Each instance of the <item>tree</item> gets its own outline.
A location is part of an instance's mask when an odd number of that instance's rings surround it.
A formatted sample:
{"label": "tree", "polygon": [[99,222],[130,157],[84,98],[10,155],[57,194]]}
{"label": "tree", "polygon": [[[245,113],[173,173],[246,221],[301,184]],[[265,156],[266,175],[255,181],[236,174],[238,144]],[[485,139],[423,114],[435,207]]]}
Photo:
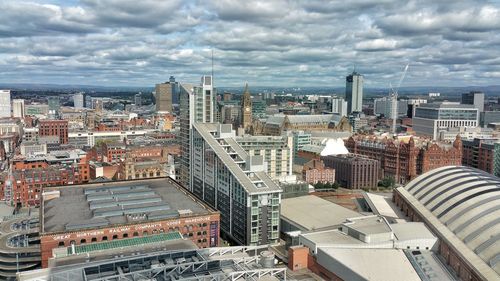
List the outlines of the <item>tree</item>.
{"label": "tree", "polygon": [[383,187],[386,188],[394,188],[395,185],[395,181],[394,177],[390,176],[388,176],[386,177],[380,181],[379,181],[378,185]]}

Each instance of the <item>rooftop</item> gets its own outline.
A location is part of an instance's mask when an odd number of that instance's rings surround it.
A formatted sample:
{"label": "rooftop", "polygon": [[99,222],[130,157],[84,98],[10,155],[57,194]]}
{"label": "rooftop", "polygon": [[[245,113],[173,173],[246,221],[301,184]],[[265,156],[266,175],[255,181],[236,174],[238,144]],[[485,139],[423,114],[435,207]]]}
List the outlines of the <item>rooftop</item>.
{"label": "rooftop", "polygon": [[[348,218],[363,216],[361,214],[321,198],[313,195],[307,195],[299,197],[283,199],[281,205],[281,218],[305,231],[325,229],[334,228],[343,223]],[[314,212],[310,212],[312,207],[314,207]]]}
{"label": "rooftop", "polygon": [[[359,280],[384,281],[397,281],[401,280],[410,281],[414,280],[419,281],[421,280],[419,276],[402,250],[394,249],[346,249],[322,247],[318,251],[318,258],[323,265],[333,272],[340,275],[343,280],[352,280],[354,276],[359,275]],[[339,264],[345,268],[349,268],[350,272],[340,272],[334,269]]]}
{"label": "rooftop", "polygon": [[46,188],[43,195],[48,193],[57,194],[57,198],[43,200],[42,233],[54,232],[75,231],[83,229],[107,227],[114,225],[134,224],[139,223],[179,217],[181,212],[193,215],[204,215],[214,211],[194,198],[191,194],[176,185],[168,178],[154,179],[99,183],[72,186],[69,188],[65,186]]}

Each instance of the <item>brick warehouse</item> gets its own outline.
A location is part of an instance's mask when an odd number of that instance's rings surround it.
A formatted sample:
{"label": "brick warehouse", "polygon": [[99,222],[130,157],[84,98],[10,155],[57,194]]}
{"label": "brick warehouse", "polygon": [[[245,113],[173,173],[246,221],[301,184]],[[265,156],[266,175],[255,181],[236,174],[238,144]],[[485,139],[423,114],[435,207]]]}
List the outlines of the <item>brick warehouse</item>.
{"label": "brick warehouse", "polygon": [[345,145],[350,153],[360,154],[379,161],[382,172],[382,177],[389,176],[394,177],[397,183],[403,184],[428,171],[441,167],[451,165],[461,165],[462,161],[462,141],[458,135],[453,143],[445,143],[433,141],[424,138],[414,137],[393,139],[393,138],[369,136],[365,135],[357,135],[351,137],[345,141]]}
{"label": "brick warehouse", "polygon": [[169,178],[154,179],[79,185],[68,187],[54,187],[45,189],[41,206],[40,217],[40,245],[42,260],[42,267],[47,267],[49,258],[53,255],[52,250],[59,247],[67,247],[73,244],[78,245],[164,233],[179,231],[186,238],[191,240],[200,248],[219,246],[220,214],[197,199]]}

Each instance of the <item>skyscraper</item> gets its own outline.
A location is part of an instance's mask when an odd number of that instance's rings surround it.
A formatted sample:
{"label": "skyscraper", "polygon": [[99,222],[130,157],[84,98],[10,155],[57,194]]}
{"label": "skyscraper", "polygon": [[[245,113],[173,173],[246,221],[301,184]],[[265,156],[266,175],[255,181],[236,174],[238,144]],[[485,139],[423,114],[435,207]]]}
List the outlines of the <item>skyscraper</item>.
{"label": "skyscraper", "polygon": [[85,107],[85,94],[80,92],[73,95],[74,108],[77,109],[81,109]]}
{"label": "skyscraper", "polygon": [[357,112],[362,112],[363,92],[363,76],[355,71],[346,77],[346,93],[347,109],[348,113]]}
{"label": "skyscraper", "polygon": [[10,90],[0,90],[0,118],[3,117],[11,117],[11,94]]}
{"label": "skyscraper", "polygon": [[189,187],[191,181],[190,166],[192,155],[191,156],[192,136],[192,125],[195,123],[211,123],[215,121],[215,101],[216,91],[212,84],[212,76],[203,76],[201,79],[201,86],[193,86],[189,84],[180,84],[180,138],[182,145],[180,179],[184,186]]}
{"label": "skyscraper", "polygon": [[348,115],[347,108],[347,102],[342,98],[334,97],[332,100],[332,113],[335,113],[340,115],[341,116],[346,116]]}
{"label": "skyscraper", "polygon": [[22,118],[24,118],[25,114],[25,106],[24,99],[15,99],[12,101],[13,113],[13,117]]}
{"label": "skyscraper", "polygon": [[58,96],[52,96],[48,97],[48,110],[49,118],[52,119],[57,119],[59,116],[60,104],[60,100]]}
{"label": "skyscraper", "polygon": [[474,107],[478,109],[479,113],[484,111],[484,100],[485,96],[484,93],[475,91],[471,91],[471,92],[462,94],[461,104],[465,104],[474,105]]}
{"label": "skyscraper", "polygon": [[156,112],[173,112],[173,104],[179,104],[180,83],[176,82],[174,76],[170,76],[169,81],[161,84],[157,84],[155,89],[156,93],[155,97],[156,103]]}
{"label": "skyscraper", "polygon": [[142,93],[139,93],[135,95],[134,98],[134,104],[137,106],[142,106]]}
{"label": "skyscraper", "polygon": [[244,92],[241,103],[241,126],[245,131],[251,126],[252,122],[252,102],[250,93],[248,88],[248,84],[246,84]]}

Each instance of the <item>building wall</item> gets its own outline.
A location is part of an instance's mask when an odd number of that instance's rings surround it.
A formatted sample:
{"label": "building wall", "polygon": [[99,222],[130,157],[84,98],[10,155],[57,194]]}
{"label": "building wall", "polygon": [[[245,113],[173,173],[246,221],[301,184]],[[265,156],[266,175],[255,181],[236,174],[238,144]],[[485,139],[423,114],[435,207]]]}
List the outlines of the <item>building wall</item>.
{"label": "building wall", "polygon": [[357,155],[350,155],[346,157],[342,156],[327,156],[321,157],[327,167],[335,169],[335,181],[342,187],[352,189],[371,188],[376,187],[380,178],[379,171],[380,173],[380,163],[379,161],[367,158]]}
{"label": "building wall", "polygon": [[481,139],[475,139],[471,141],[463,141],[463,152],[462,163],[463,165],[479,169],[487,172],[494,175],[495,165],[495,144],[487,144]]}
{"label": "building wall", "polygon": [[444,260],[453,270],[457,274],[461,280],[472,281],[478,281],[482,280],[473,270],[464,259],[463,260],[457,251],[455,251],[453,246],[449,245],[446,241],[445,237],[440,236],[438,231],[435,230],[431,224],[427,223],[425,218],[422,218],[420,214],[414,209],[412,205],[403,198],[395,188],[393,194],[393,201],[396,205],[411,221],[420,222],[424,222],[430,229],[439,239],[439,254]]}
{"label": "building wall", "polygon": [[49,136],[58,136],[60,144],[67,144],[68,142],[68,121],[64,120],[40,120],[39,123],[39,135],[40,137]]}
{"label": "building wall", "polygon": [[167,112],[172,112],[172,84],[168,83],[165,83],[161,84],[156,84],[156,89],[155,87],[156,95],[156,111]]}
{"label": "building wall", "polygon": [[230,239],[241,245],[259,245],[279,242],[279,219],[281,195],[281,190],[270,192],[263,191],[256,194],[248,192],[243,186],[242,182],[250,179],[241,179],[232,174],[220,157],[211,149],[207,142],[197,130],[193,128],[192,167],[192,192],[205,203],[221,212],[221,231]]}
{"label": "building wall", "polygon": [[352,153],[363,155],[381,162],[381,177],[392,176],[398,183],[403,184],[410,181],[417,176],[430,170],[444,166],[453,165],[461,165],[462,161],[462,143],[460,138],[455,139],[452,148],[444,148],[435,143],[417,147],[412,137],[407,143],[403,142],[398,143],[391,139],[386,139],[382,140],[363,136],[359,137],[350,137],[345,143],[346,148]]}
{"label": "building wall", "polygon": [[0,90],[0,118],[5,117],[11,117],[11,95],[10,90]]}
{"label": "building wall", "polygon": [[140,237],[161,233],[166,233],[175,231],[179,231],[186,238],[191,240],[201,248],[212,247],[217,247],[220,241],[219,234],[219,214],[213,214],[209,215],[202,215],[150,222],[141,223],[105,228],[66,232],[52,233],[41,233],[40,245],[42,260],[42,268],[48,267],[48,260],[52,255],[52,249],[59,247],[67,247],[72,245],[70,244],[80,245],[127,238]]}

